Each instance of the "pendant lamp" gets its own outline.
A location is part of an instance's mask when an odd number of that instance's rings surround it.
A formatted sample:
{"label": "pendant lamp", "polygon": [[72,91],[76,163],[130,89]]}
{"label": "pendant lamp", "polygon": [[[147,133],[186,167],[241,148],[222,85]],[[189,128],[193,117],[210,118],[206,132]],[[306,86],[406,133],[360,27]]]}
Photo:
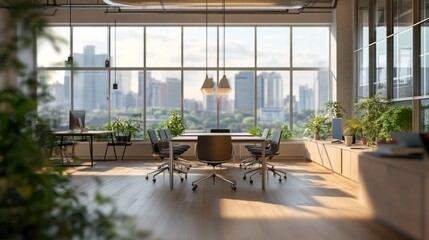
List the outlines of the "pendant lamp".
{"label": "pendant lamp", "polygon": [[225,0],[223,0],[223,70],[224,74],[220,81],[219,82],[217,88],[217,94],[219,95],[223,95],[228,94],[231,90],[228,80],[226,77],[225,70],[225,25],[226,27],[225,20],[225,11],[226,13],[225,4]]}
{"label": "pendant lamp", "polygon": [[201,88],[202,93],[205,95],[214,95],[214,86],[213,79],[208,77],[208,0],[206,0],[206,10],[205,14],[206,20],[206,74],[205,79]]}

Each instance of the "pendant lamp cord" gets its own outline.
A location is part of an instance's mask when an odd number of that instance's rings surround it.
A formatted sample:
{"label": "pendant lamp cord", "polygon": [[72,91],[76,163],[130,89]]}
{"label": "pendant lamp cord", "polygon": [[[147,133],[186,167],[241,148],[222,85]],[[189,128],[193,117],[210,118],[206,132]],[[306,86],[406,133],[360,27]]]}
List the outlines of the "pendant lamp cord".
{"label": "pendant lamp cord", "polygon": [[225,4],[225,0],[223,0],[223,58],[224,76],[225,74],[225,47],[226,43],[225,45],[225,18],[226,14],[225,16],[226,9]]}
{"label": "pendant lamp cord", "polygon": [[115,20],[115,66],[114,70],[115,74],[115,83],[117,83],[117,72],[116,74],[117,68],[117,33],[116,35],[117,28],[116,17]]}
{"label": "pendant lamp cord", "polygon": [[[72,34],[72,30],[70,29],[72,29],[72,25],[71,23],[72,19],[71,6],[71,0],[69,0],[69,21],[70,35]],[[70,51],[70,56],[72,56],[72,52]],[[71,50],[71,46],[70,49]]]}
{"label": "pendant lamp cord", "polygon": [[206,17],[205,15],[206,19],[206,76],[208,76],[208,0],[206,0]]}

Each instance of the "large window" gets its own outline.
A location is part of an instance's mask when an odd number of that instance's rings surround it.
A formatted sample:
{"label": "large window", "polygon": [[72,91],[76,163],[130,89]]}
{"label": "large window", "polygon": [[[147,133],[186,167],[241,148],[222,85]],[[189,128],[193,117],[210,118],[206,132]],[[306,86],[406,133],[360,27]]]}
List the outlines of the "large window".
{"label": "large window", "polygon": [[[56,111],[62,128],[66,127],[68,110],[73,109],[85,110],[87,114],[87,126],[94,129],[99,129],[106,123],[118,117],[136,117],[145,123],[144,129],[160,127],[173,110],[183,115],[187,130],[206,131],[211,128],[229,128],[233,131],[245,131],[248,127],[256,125],[266,128],[279,128],[285,124],[293,128],[297,136],[301,135],[306,121],[310,114],[322,112],[325,102],[330,100],[331,79],[329,72],[329,26],[227,26],[224,31],[223,26],[211,26],[207,28],[199,26],[124,26],[72,26],[71,32],[69,27],[53,26],[48,28],[63,39],[62,44],[57,53],[51,45],[38,41],[37,60],[39,81],[46,84],[55,101],[38,106],[40,112]],[[203,95],[200,89],[207,73],[215,85],[225,73],[232,90],[228,95]],[[74,69],[64,64],[71,51],[74,59]]]}

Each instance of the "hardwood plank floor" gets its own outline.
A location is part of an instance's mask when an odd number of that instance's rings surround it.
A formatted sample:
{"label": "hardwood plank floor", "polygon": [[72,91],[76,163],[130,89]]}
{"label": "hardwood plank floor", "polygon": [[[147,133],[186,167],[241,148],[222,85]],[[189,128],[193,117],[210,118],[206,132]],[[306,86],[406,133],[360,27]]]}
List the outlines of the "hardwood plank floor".
{"label": "hardwood plank floor", "polygon": [[[219,172],[237,181],[237,192],[232,191],[228,184],[218,180],[214,186],[208,181],[200,183],[196,192],[191,191],[191,182],[210,172],[212,168],[195,161],[186,181],[180,183],[179,176],[175,176],[175,189],[170,193],[168,173],[158,175],[156,183],[144,178],[147,173],[155,169],[158,163],[153,161],[126,161],[96,162],[93,168],[87,167],[68,168],[71,175],[71,184],[87,194],[93,194],[98,186],[93,179],[94,175],[101,180],[100,192],[114,199],[119,210],[136,217],[136,223],[139,228],[151,231],[151,239],[217,240],[244,239],[388,239],[405,239],[402,235],[370,218],[370,213],[357,202],[357,183],[337,175],[315,164],[301,160],[286,160],[274,162],[278,168],[288,172],[288,180],[281,183],[270,174],[265,192],[261,191],[260,176],[255,176],[253,185],[242,179],[244,170],[238,168],[238,164],[226,164]],[[95,207],[93,203],[87,202],[91,208]]]}

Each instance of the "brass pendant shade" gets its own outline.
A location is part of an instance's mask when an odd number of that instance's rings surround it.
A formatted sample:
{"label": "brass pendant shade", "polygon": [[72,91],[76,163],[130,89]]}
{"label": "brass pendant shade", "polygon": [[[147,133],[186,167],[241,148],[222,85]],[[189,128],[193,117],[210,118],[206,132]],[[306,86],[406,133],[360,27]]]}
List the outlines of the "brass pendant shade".
{"label": "brass pendant shade", "polygon": [[206,77],[201,88],[202,93],[205,95],[214,95],[214,86],[213,79],[208,77],[208,75],[206,75]]}

